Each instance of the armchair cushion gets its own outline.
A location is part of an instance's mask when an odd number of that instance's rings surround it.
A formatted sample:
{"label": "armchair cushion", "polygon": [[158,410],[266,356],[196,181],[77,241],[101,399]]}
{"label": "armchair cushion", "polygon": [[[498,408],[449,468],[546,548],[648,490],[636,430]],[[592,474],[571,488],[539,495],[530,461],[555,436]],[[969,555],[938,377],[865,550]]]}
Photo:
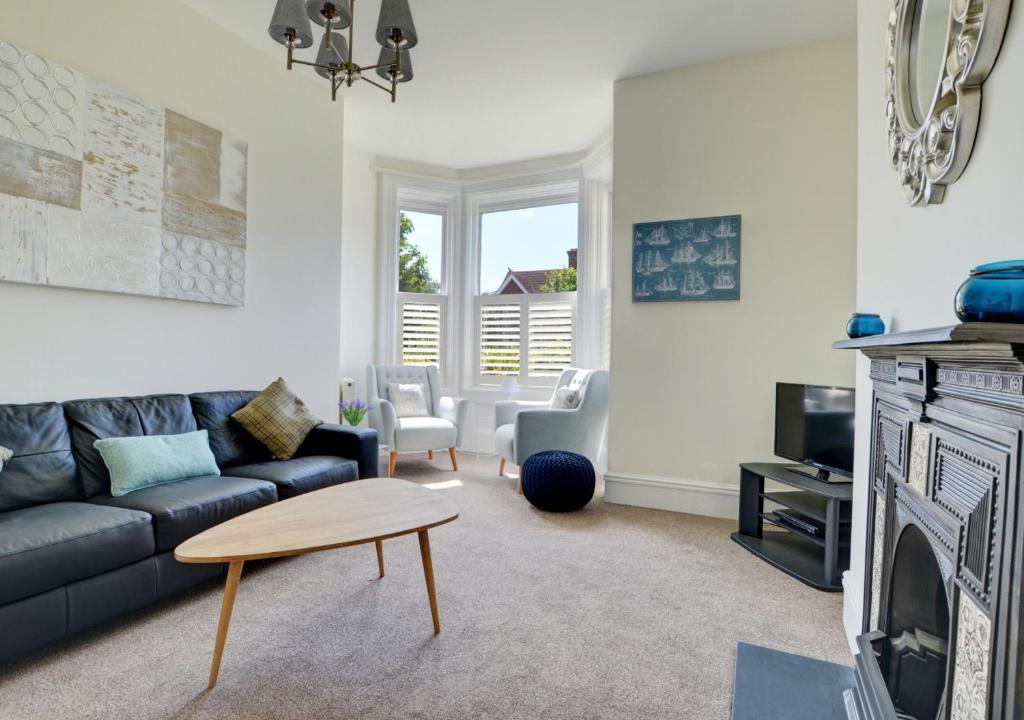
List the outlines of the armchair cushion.
{"label": "armchair cushion", "polygon": [[395,451],[419,451],[437,448],[457,447],[458,431],[456,427],[451,421],[440,418],[430,417],[398,418],[395,425]]}
{"label": "armchair cushion", "polygon": [[567,387],[562,387],[556,389],[550,401],[550,409],[574,409],[578,407],[581,399],[579,390]]}
{"label": "armchair cushion", "polygon": [[399,383],[393,382],[388,385],[388,398],[395,409],[398,418],[415,417],[425,417],[430,415],[428,409],[425,388],[421,383]]}

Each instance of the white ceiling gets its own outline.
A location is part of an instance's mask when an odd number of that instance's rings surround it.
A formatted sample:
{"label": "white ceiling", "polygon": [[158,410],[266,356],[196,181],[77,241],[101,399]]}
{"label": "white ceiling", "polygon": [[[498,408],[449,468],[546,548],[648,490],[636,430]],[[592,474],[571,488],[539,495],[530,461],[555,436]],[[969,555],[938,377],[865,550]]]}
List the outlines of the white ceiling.
{"label": "white ceiling", "polygon": [[[346,91],[346,140],[379,155],[461,169],[584,150],[611,127],[614,80],[719,58],[855,33],[857,0],[533,0],[410,0],[420,42],[412,52],[415,80],[399,87],[399,103],[392,105],[385,94],[365,83]],[[283,59],[284,50],[265,33],[276,0],[181,0],[257,46]],[[380,47],[372,40],[380,0],[356,1],[356,62],[374,64]]]}

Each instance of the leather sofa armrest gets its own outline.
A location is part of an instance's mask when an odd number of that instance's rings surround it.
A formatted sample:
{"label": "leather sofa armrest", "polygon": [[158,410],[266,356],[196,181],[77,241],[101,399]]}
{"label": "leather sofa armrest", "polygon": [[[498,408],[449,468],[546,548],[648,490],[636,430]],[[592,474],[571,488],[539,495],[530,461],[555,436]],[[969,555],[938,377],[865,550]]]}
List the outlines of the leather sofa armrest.
{"label": "leather sofa armrest", "polygon": [[360,479],[378,477],[378,434],[376,430],[369,428],[353,427],[324,423],[311,430],[296,456],[321,455],[333,455],[357,461]]}

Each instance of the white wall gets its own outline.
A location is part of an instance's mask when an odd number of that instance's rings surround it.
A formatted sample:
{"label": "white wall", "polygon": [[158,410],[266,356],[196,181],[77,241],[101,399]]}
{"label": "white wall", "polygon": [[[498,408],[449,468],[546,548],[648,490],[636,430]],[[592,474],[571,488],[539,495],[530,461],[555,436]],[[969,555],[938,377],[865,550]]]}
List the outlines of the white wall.
{"label": "white wall", "polygon": [[340,243],[343,115],[341,103],[331,104],[325,88],[284,69],[284,62],[260,51],[178,2],[123,0],[68,2],[60,0],[5,0],[2,11],[2,37],[161,106],[169,107],[249,143],[247,305],[239,309],[195,303],[0,283],[0,403],[94,396],[262,387],[281,374],[323,418],[336,418],[340,312]]}
{"label": "white wall", "polygon": [[[850,38],[777,50],[622,81],[616,84],[614,140],[614,223],[611,391],[607,498],[620,502],[735,517],[739,462],[773,459],[774,394],[776,381],[852,385],[854,378],[854,357],[830,349],[854,309],[856,133],[855,42]],[[739,302],[631,303],[631,227],[636,222],[742,214],[742,298]]]}
{"label": "white wall", "polygon": [[[889,164],[884,106],[884,67],[887,20],[892,6],[889,0],[859,0],[858,7],[858,115],[859,119],[857,309],[892,315],[895,331],[952,324],[957,321],[952,308],[955,291],[971,267],[988,261],[1018,258],[1024,255],[1024,205],[1021,201],[1020,167],[1024,167],[1024,136],[1019,127],[1024,112],[1024,20],[1019,12],[1012,16],[999,59],[985,87],[980,129],[970,164],[960,180],[948,188],[944,204],[920,209],[905,206],[897,179]],[[847,582],[847,633],[858,634],[863,590],[864,538],[868,464],[870,389],[865,359],[858,360],[858,450],[855,486],[853,556]]]}
{"label": "white wall", "polygon": [[367,398],[365,385],[366,365],[375,363],[375,339],[379,324],[376,317],[377,285],[380,273],[377,236],[377,215],[378,173],[374,166],[376,161],[374,155],[346,142],[344,149],[344,177],[342,246],[341,376],[355,378],[358,398]]}

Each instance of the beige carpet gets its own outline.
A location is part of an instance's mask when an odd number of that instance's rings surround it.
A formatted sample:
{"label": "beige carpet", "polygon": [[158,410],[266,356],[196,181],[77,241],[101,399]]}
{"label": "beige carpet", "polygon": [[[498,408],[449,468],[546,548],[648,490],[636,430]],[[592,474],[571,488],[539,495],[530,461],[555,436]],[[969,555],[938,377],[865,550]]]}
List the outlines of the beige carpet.
{"label": "beige carpet", "polygon": [[742,640],[840,662],[850,662],[841,627],[842,595],[815,592],[758,560],[728,539],[733,522],[606,504],[598,497],[582,512],[566,515],[541,514],[515,494],[512,480],[497,478],[494,458],[465,456],[461,473],[448,472],[447,458],[400,461],[398,475],[424,483],[460,479],[463,485],[443,490],[463,509],[460,520],[431,532],[443,633],[433,637],[416,538],[408,537],[385,542],[387,577],[378,581],[372,545],[246,566],[217,689],[204,692],[222,587],[210,586],[93,632],[53,650],[0,669],[0,717],[6,719],[57,718],[474,718],[572,719],[617,718],[728,719],[736,641]]}

